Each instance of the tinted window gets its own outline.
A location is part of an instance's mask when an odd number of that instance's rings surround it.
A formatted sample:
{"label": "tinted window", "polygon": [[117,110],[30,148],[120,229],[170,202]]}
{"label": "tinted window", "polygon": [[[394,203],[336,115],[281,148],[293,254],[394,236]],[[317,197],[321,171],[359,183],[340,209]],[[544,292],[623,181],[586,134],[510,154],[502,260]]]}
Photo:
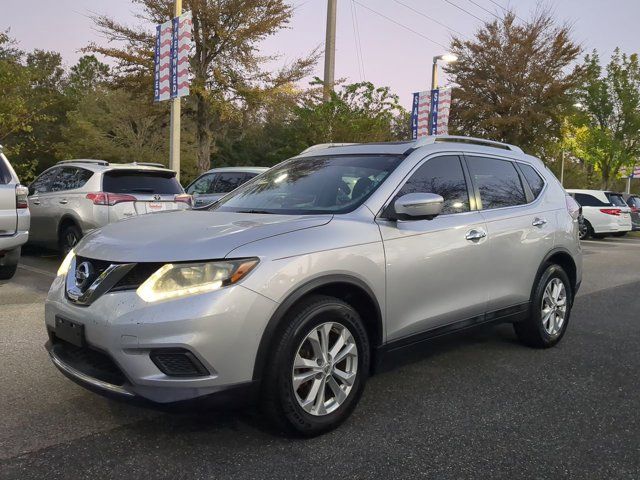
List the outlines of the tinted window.
{"label": "tinted window", "polygon": [[216,174],[205,174],[193,182],[187,189],[187,193],[192,194],[207,194],[214,193],[213,187],[215,186]]}
{"label": "tinted window", "polygon": [[105,173],[103,179],[103,189],[105,192],[120,193],[137,193],[160,194],[177,194],[182,193],[182,189],[173,172],[151,172],[139,171],[113,170]]}
{"label": "tinted window", "polygon": [[533,167],[525,164],[519,164],[520,167],[527,182],[528,183],[535,198],[537,198],[541,192],[544,186],[544,181],[540,175],[536,171]]}
{"label": "tinted window", "polygon": [[467,186],[460,160],[457,156],[442,156],[427,160],[410,178],[396,195],[396,199],[403,195],[411,193],[434,193],[442,196],[445,200],[441,214],[449,214],[470,211]]}
{"label": "tinted window", "polygon": [[215,187],[215,193],[227,193],[232,191],[238,187],[242,184],[247,180],[245,172],[224,172],[218,174],[218,178]]}
{"label": "tinted window", "polygon": [[85,169],[74,167],[63,167],[59,170],[59,174],[52,179],[49,186],[49,191],[54,192],[71,190],[79,188],[84,185],[93,173]]}
{"label": "tinted window", "polygon": [[469,157],[468,162],[470,173],[479,190],[483,209],[492,209],[527,204],[525,193],[517,171],[514,165],[509,161],[493,159],[481,157]]}
{"label": "tinted window", "polygon": [[607,197],[613,206],[620,206],[624,207],[628,206],[621,194],[607,193],[606,194]]}
{"label": "tinted window", "polygon": [[51,188],[53,188],[56,178],[61,171],[60,167],[50,169],[41,174],[30,186],[30,194],[39,193],[45,193],[55,191]]}
{"label": "tinted window", "polygon": [[398,165],[404,157],[395,155],[337,155],[333,156],[311,157],[292,159],[273,168],[264,174],[243,185],[211,208],[222,211],[293,214],[346,213],[355,209],[366,200]]}
{"label": "tinted window", "polygon": [[4,155],[0,153],[0,184],[7,184],[10,182],[11,178],[8,167],[8,161]]}
{"label": "tinted window", "polygon": [[628,205],[631,207],[640,208],[640,197],[629,197],[627,201]]}
{"label": "tinted window", "polygon": [[595,207],[610,206],[610,203],[605,203],[601,201],[592,195],[588,194],[580,193],[575,193],[574,196],[575,200],[583,207],[591,207],[591,206]]}

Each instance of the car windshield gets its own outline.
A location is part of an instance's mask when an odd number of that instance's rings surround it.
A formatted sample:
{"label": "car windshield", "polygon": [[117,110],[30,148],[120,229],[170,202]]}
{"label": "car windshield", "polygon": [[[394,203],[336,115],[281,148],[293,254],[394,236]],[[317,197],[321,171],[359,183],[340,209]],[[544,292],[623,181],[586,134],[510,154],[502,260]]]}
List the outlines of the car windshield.
{"label": "car windshield", "polygon": [[301,214],[347,213],[361,205],[379,186],[405,157],[396,155],[336,155],[317,157],[294,158],[273,168],[242,186],[210,208],[220,211],[254,213]]}

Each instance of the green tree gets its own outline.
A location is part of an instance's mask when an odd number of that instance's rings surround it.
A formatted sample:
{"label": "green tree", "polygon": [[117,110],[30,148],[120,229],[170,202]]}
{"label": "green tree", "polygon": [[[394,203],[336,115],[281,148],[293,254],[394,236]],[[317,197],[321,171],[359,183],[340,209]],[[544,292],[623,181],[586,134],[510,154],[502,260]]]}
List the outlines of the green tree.
{"label": "green tree", "polygon": [[103,84],[109,80],[110,72],[109,66],[101,62],[93,55],[84,55],[78,61],[70,70],[67,81],[66,89],[68,94],[77,97],[89,94],[99,86]]}
{"label": "green tree", "polygon": [[[274,58],[258,55],[259,42],[286,27],[294,9],[283,0],[184,0],[183,9],[192,11],[194,50],[191,60],[191,70],[194,76],[186,111],[193,113],[196,132],[198,166],[201,171],[209,169],[212,149],[226,127],[225,123],[237,116],[243,105],[249,99],[255,102],[262,94],[303,78],[310,70],[316,59],[315,52],[307,57],[296,60],[274,73],[267,71],[264,66]],[[87,49],[117,59],[120,78],[133,79],[146,90],[152,90],[153,51],[155,31],[150,28],[130,28],[106,16],[98,16],[94,18],[98,27],[112,44],[111,46],[91,45]],[[133,0],[141,7],[140,18],[152,26],[166,21],[173,16],[173,0]]]}
{"label": "green tree", "polygon": [[602,176],[601,188],[608,189],[616,179],[622,167],[630,167],[640,160],[640,67],[637,54],[627,55],[616,49],[606,69],[601,66],[599,56],[596,51],[585,57],[586,78],[579,91],[579,97],[582,113],[575,118],[576,127],[572,140],[572,145],[575,155],[594,167]]}
{"label": "green tree", "polygon": [[548,11],[540,11],[528,22],[518,22],[514,12],[507,12],[503,18],[487,23],[478,30],[474,38],[470,40],[456,38],[452,39],[452,50],[458,57],[458,61],[447,66],[446,70],[454,84],[451,114],[451,130],[456,133],[483,137],[519,145],[530,153],[545,157],[550,144],[559,141],[562,122],[574,102],[572,93],[581,83],[583,76],[582,68],[572,65],[580,52],[580,47],[572,40],[570,27],[566,25],[557,26]]}

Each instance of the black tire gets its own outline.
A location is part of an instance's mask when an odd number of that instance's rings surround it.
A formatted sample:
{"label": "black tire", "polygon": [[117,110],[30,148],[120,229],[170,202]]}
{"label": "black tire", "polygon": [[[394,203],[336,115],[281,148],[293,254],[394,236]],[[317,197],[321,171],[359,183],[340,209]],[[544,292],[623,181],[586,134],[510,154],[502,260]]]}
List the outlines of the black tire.
{"label": "black tire", "polygon": [[580,240],[585,240],[587,239],[594,234],[593,229],[590,223],[585,219],[584,218],[580,225]]}
{"label": "black tire", "polygon": [[[569,323],[571,310],[573,303],[573,293],[570,281],[565,271],[558,264],[548,264],[542,274],[539,278],[532,294],[529,317],[525,320],[513,324],[516,334],[520,341],[529,346],[536,348],[548,348],[554,346],[561,340],[565,333]],[[542,307],[544,294],[545,290],[553,279],[559,279],[564,286],[566,294],[566,310],[562,324],[557,333],[551,334],[548,332],[543,323]]]}
{"label": "black tire", "polygon": [[70,223],[65,225],[60,231],[59,240],[59,252],[62,257],[66,256],[73,247],[79,242],[82,237],[82,233],[79,227],[75,224]]}
{"label": "black tire", "polygon": [[15,265],[10,265],[0,266],[0,280],[8,280],[12,278],[15,274],[17,270],[17,264]]}
{"label": "black tire", "polygon": [[625,232],[619,232],[613,233],[613,236],[616,237],[623,237],[629,232],[623,231]]}
{"label": "black tire", "polygon": [[[302,300],[291,309],[284,320],[284,327],[278,334],[271,351],[262,384],[261,406],[263,411],[277,430],[284,433],[307,437],[315,436],[334,429],[347,419],[356,406],[363,392],[370,367],[370,346],[366,330],[358,312],[349,304],[337,298],[321,295],[312,295]],[[293,385],[292,373],[294,359],[307,335],[320,325],[329,321],[337,323],[345,327],[352,336],[357,348],[357,370],[351,389],[342,403],[333,412],[318,416],[305,411],[298,401]]]}

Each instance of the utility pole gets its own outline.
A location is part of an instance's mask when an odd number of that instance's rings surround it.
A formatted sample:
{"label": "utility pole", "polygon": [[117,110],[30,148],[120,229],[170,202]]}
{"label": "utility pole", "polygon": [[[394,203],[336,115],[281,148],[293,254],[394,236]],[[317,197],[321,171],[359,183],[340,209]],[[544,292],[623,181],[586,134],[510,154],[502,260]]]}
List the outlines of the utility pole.
{"label": "utility pole", "polygon": [[[181,114],[181,97],[176,97],[171,100],[170,129],[170,155],[169,168],[176,171],[176,177],[179,182],[180,178],[180,144]],[[182,0],[175,0],[175,6],[174,17],[179,17],[182,13]]]}
{"label": "utility pole", "polygon": [[564,179],[565,159],[565,153],[564,148],[561,152],[561,165],[560,180],[561,186],[564,186]]}
{"label": "utility pole", "polygon": [[335,71],[335,54],[336,32],[336,16],[337,0],[328,0],[325,49],[324,79],[323,98],[325,102],[329,100],[334,87]]}
{"label": "utility pole", "polygon": [[433,60],[432,71],[432,75],[431,90],[433,90],[437,89],[438,84],[438,80],[437,76],[438,72],[438,68],[437,63],[440,57],[434,57]]}

